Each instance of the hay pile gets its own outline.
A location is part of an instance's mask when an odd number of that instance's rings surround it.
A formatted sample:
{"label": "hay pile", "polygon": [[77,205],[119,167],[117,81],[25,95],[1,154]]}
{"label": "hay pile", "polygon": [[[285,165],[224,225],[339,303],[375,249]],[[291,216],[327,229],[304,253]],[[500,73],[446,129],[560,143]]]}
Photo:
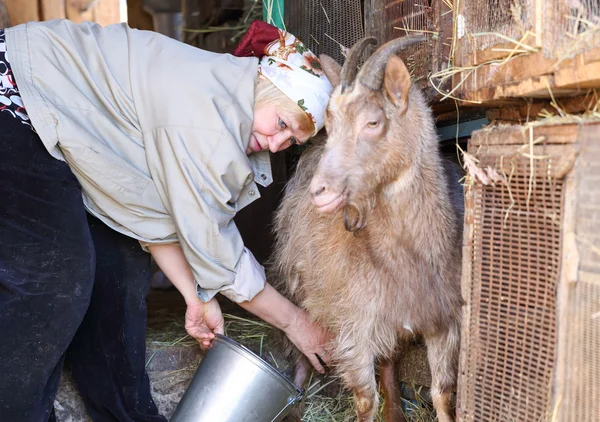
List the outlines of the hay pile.
{"label": "hay pile", "polygon": [[[230,313],[224,313],[226,335],[251,350],[281,372],[290,376],[292,368],[283,354],[278,335],[270,325],[241,310],[227,309]],[[314,372],[308,381],[304,401],[305,408],[303,422],[340,422],[356,420],[351,393],[342,388],[338,380],[330,376],[321,376]],[[174,347],[185,348],[189,347],[198,350],[198,358],[202,357],[196,341],[186,334],[182,318],[185,308],[155,309],[149,315],[149,325],[147,335],[147,345],[149,352],[146,365],[150,365],[160,353]],[[409,421],[420,422],[435,422],[435,412],[417,388],[409,388],[411,399],[405,401],[405,412]],[[199,360],[191,360],[187,367],[168,372],[169,376],[174,375],[191,379],[197,367]],[[383,422],[382,411],[380,407],[376,422]]]}

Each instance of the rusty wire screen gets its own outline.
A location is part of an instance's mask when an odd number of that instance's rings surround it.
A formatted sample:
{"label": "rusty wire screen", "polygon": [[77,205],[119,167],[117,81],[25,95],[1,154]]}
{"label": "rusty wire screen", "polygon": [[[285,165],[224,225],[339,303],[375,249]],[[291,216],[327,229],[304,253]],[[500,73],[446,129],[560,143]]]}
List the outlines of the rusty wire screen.
{"label": "rusty wire screen", "polygon": [[297,37],[315,54],[327,54],[336,60],[339,64],[343,64],[345,59],[340,46],[349,48],[357,41],[364,36],[362,6],[361,0],[297,0],[284,2],[284,18],[286,29]]}
{"label": "rusty wire screen", "polygon": [[502,173],[502,168],[510,181],[508,185],[485,186],[476,184],[467,195],[467,211],[473,214],[473,229],[470,262],[469,285],[462,287],[468,290],[468,303],[462,352],[458,411],[462,421],[544,421],[551,403],[552,380],[556,356],[557,328],[557,305],[556,294],[559,277],[561,236],[560,223],[562,218],[564,189],[563,181],[549,177],[552,159],[535,159],[532,173],[529,159],[519,154],[503,157],[482,147],[476,154],[482,167],[490,166]]}
{"label": "rusty wire screen", "polygon": [[544,27],[544,33],[542,37],[545,56],[564,59],[570,58],[577,54],[591,49],[600,47],[600,2],[596,0],[558,0],[546,3],[543,11]]}
{"label": "rusty wire screen", "polygon": [[[380,45],[394,38],[421,33],[429,34],[435,32],[434,21],[434,10],[431,0],[365,0],[367,4],[366,9],[365,29],[366,35],[374,35]],[[399,53],[410,71],[414,81],[418,83],[422,80],[427,83],[427,78],[432,72],[433,49],[434,45],[432,41],[427,43],[414,45]]]}
{"label": "rusty wire screen", "polygon": [[[507,40],[506,37],[528,44],[536,44],[536,27],[535,0],[464,0],[457,16],[456,31],[461,44],[460,55],[457,62],[462,66],[468,66],[474,62],[473,53],[489,49],[498,45],[507,45],[505,55],[510,54],[510,49],[517,45]],[[529,30],[531,34],[523,39]]]}

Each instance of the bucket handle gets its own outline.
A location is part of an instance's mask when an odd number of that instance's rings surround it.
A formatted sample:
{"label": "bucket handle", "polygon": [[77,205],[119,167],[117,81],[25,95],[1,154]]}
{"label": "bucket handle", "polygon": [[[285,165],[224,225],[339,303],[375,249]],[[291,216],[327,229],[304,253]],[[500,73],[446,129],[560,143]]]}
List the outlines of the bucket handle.
{"label": "bucket handle", "polygon": [[301,400],[304,395],[305,391],[304,389],[301,389],[295,397],[291,397],[288,401],[286,405],[275,417],[271,422],[277,422],[279,421],[279,417],[289,408]]}

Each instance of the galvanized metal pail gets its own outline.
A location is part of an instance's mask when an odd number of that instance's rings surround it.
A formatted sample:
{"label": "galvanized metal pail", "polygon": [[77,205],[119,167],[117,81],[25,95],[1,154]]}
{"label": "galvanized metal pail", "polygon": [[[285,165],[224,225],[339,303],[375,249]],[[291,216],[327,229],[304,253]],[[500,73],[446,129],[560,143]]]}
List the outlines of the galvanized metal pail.
{"label": "galvanized metal pail", "polygon": [[236,342],[222,335],[216,335],[204,356],[189,386],[176,409],[171,422],[279,422],[290,410],[292,405],[302,398],[303,391],[297,387],[287,378],[250,350]]}

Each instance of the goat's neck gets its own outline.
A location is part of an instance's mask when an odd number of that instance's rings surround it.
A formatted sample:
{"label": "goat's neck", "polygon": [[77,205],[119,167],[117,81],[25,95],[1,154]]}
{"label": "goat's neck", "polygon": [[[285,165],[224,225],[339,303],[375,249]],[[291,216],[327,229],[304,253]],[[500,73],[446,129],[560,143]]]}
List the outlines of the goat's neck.
{"label": "goat's neck", "polygon": [[[419,160],[401,173],[398,178],[383,188],[380,194],[370,227],[372,234],[372,247],[380,253],[389,255],[399,250],[398,246],[416,251],[423,250],[430,256],[434,256],[438,253],[442,253],[452,233],[448,228],[452,211],[450,207],[446,190],[446,183],[441,161],[437,151],[430,151]],[[395,259],[389,256],[385,259]]]}

